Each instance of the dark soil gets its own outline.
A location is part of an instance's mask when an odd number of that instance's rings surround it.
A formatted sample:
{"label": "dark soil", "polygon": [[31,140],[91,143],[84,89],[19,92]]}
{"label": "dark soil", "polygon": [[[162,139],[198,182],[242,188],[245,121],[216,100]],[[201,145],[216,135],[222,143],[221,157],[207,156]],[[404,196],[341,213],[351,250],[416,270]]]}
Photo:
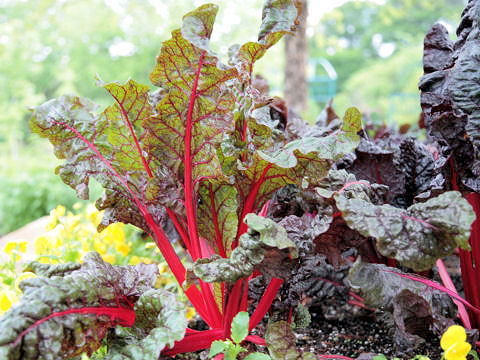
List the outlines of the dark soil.
{"label": "dark soil", "polygon": [[[314,309],[310,309],[312,321],[308,328],[295,330],[297,338],[297,347],[306,352],[310,352],[320,355],[325,354],[338,355],[367,360],[378,354],[383,354],[390,359],[396,357],[400,359],[409,359],[418,354],[429,356],[431,360],[441,359],[442,351],[439,344],[439,339],[435,337],[428,338],[426,342],[412,354],[397,354],[392,340],[394,335],[389,333],[389,328],[382,323],[374,312],[366,310],[360,310],[352,306],[347,306],[342,308],[344,312],[342,320],[326,320],[322,314]],[[196,359],[207,360],[208,350],[192,354],[177,355],[177,359],[191,360]],[[261,336],[265,329],[264,325],[259,325],[256,333]],[[258,347],[252,351],[265,351],[264,347]]]}
{"label": "dark soil", "polygon": [[432,360],[441,358],[442,352],[438,338],[432,336],[412,354],[400,354],[396,351],[392,340],[394,335],[390,333],[391,326],[387,326],[380,321],[375,313],[362,312],[359,314],[345,314],[342,320],[325,320],[322,315],[311,311],[312,318],[312,322],[308,328],[296,330],[298,347],[305,351],[312,352],[318,355],[327,354],[347,356],[353,358],[370,359],[376,354],[383,354],[389,359],[395,357],[402,359],[409,359],[417,354],[425,355],[429,356]]}

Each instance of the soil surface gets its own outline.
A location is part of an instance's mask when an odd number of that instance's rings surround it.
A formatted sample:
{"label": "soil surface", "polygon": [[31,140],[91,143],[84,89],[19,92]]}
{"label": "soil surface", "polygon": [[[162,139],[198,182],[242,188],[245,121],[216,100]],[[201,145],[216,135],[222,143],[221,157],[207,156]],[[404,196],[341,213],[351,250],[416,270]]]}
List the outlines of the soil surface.
{"label": "soil surface", "polygon": [[[366,360],[372,359],[374,355],[383,354],[389,359],[396,357],[400,359],[410,359],[415,355],[426,355],[432,360],[441,360],[442,352],[438,338],[433,336],[426,341],[423,345],[410,355],[404,354],[398,354],[395,350],[393,342],[393,334],[389,334],[389,328],[381,322],[374,312],[347,306],[343,308],[343,320],[326,320],[320,312],[310,309],[312,321],[309,327],[304,329],[296,329],[297,347],[306,352],[315,353],[320,360],[322,355],[339,355],[338,359],[342,359],[342,356]],[[176,359],[184,359],[188,360],[199,359],[204,360],[208,358],[208,350],[189,354],[177,355]],[[264,326],[259,325],[257,335],[263,335]],[[267,351],[264,347],[252,348],[252,351]]]}
{"label": "soil surface", "polygon": [[309,328],[297,330],[297,346],[301,348],[305,351],[312,352],[318,355],[324,354],[341,355],[353,358],[368,359],[372,359],[373,355],[380,354],[384,354],[387,358],[391,359],[396,356],[401,359],[409,359],[417,354],[425,355],[429,356],[432,360],[441,358],[442,352],[438,338],[432,336],[421,346],[410,355],[397,353],[392,340],[394,335],[389,333],[391,326],[387,327],[383,322],[379,321],[376,314],[372,312],[363,312],[354,316],[348,314],[341,320],[327,320],[313,310],[311,311],[312,322]]}

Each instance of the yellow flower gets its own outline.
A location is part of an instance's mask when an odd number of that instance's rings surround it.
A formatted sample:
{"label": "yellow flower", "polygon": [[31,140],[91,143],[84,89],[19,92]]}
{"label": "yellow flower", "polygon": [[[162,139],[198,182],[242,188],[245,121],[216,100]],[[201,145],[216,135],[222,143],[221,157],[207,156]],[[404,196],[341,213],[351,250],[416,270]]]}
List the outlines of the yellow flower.
{"label": "yellow flower", "polygon": [[53,210],[54,215],[58,217],[64,216],[66,211],[66,210],[65,206],[61,205],[58,205],[55,210]]}
{"label": "yellow flower", "polygon": [[471,349],[471,345],[466,342],[467,336],[465,330],[462,326],[454,325],[449,327],[445,333],[442,336],[440,344],[442,349],[445,351],[444,356],[445,360],[465,360],[467,356]]}
{"label": "yellow flower", "polygon": [[134,255],[130,258],[129,263],[129,265],[137,265],[141,263],[147,264],[151,264],[155,262],[155,261],[149,258],[145,257],[140,257],[136,255]]}
{"label": "yellow flower", "polygon": [[47,252],[48,246],[48,242],[49,244],[48,238],[44,235],[36,238],[34,242],[34,247],[35,253],[39,255]]}
{"label": "yellow flower", "polygon": [[27,250],[28,242],[26,241],[20,241],[19,243],[18,241],[19,251],[22,251],[20,252],[25,253]]}
{"label": "yellow flower", "polygon": [[22,291],[19,287],[20,282],[24,280],[25,279],[29,278],[33,278],[37,277],[35,273],[29,272],[24,272],[16,279],[15,284],[15,288],[19,291],[21,292]]}
{"label": "yellow flower", "polygon": [[60,262],[56,259],[49,256],[39,256],[37,260],[38,261],[43,264],[54,264],[54,265],[59,263]]}
{"label": "yellow flower", "polygon": [[125,238],[124,225],[123,223],[115,223],[110,225],[101,233],[106,237],[104,238],[107,243],[111,243],[120,244],[125,242]]}
{"label": "yellow flower", "polygon": [[37,237],[34,243],[34,250],[37,255],[42,255],[51,254],[60,255],[60,252],[54,250],[60,248],[62,244],[61,235],[61,231],[63,227],[57,227],[54,231],[50,231],[50,232],[44,235]]}
{"label": "yellow flower", "polygon": [[94,242],[93,246],[95,251],[96,251],[103,256],[104,255],[106,254],[107,249],[106,245],[102,242],[98,240],[95,239]]}
{"label": "yellow flower", "polygon": [[103,254],[102,256],[103,260],[111,264],[114,264],[115,262],[115,256],[111,254]]}
{"label": "yellow flower", "polygon": [[55,228],[58,222],[59,218],[65,215],[66,209],[63,205],[59,205],[56,207],[57,208],[50,211],[50,220],[46,227],[47,230],[51,230]]}
{"label": "yellow flower", "polygon": [[69,218],[68,224],[67,222],[65,230],[66,232],[71,234],[75,233],[77,227],[80,223],[81,217],[80,215],[76,215]]}
{"label": "yellow flower", "polygon": [[166,262],[163,262],[158,264],[159,273],[162,274],[167,272],[168,270],[168,266]]}
{"label": "yellow flower", "polygon": [[17,243],[13,241],[9,241],[5,246],[3,251],[7,254],[10,255],[11,255],[14,249],[15,251],[17,244]]}
{"label": "yellow flower", "polygon": [[123,243],[116,245],[116,251],[120,252],[125,258],[128,255],[131,249],[129,248],[131,247],[124,243]]}
{"label": "yellow flower", "polygon": [[95,228],[100,222],[103,214],[104,213],[98,210],[97,210],[94,204],[89,204],[91,205],[88,205],[85,211],[86,216],[89,221],[94,224]]}
{"label": "yellow flower", "polygon": [[12,307],[12,299],[8,296],[6,292],[4,292],[0,297],[0,313],[3,313]]}
{"label": "yellow flower", "polygon": [[142,259],[139,257],[135,255],[134,255],[130,258],[129,263],[129,265],[137,265],[142,262]]}
{"label": "yellow flower", "polygon": [[195,309],[192,307],[187,307],[186,319],[187,318],[189,320],[193,319],[196,313]]}
{"label": "yellow flower", "polygon": [[12,251],[17,250],[24,253],[28,250],[27,249],[28,242],[24,241],[9,241],[5,246],[3,251],[7,254],[12,255]]}

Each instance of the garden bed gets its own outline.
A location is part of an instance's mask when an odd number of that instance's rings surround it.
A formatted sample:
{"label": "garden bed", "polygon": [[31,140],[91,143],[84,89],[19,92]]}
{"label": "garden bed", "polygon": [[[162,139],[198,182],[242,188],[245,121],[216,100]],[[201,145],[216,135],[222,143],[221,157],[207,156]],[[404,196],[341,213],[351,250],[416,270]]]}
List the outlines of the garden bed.
{"label": "garden bed", "polygon": [[[99,350],[105,358],[154,360],[186,353],[212,351],[212,356],[234,360],[243,341],[267,347],[272,360],[310,360],[323,357],[371,356],[370,352],[400,355],[404,360],[418,353],[439,357],[438,337],[445,352],[471,350],[463,327],[454,326],[458,313],[465,327],[480,327],[480,294],[478,290],[480,251],[480,204],[478,162],[480,155],[480,113],[465,90],[477,97],[479,84],[464,75],[479,71],[477,49],[479,1],[471,1],[464,13],[454,45],[443,27],[437,24],[425,39],[425,74],[421,81],[423,118],[429,140],[369,121],[353,106],[340,119],[330,105],[312,127],[283,104],[254,86],[252,65],[284,35],[293,32],[301,11],[298,0],[266,0],[258,40],[232,49],[228,65],[222,63],[208,45],[218,7],[208,3],[185,15],[181,29],[173,30],[171,39],[164,42],[150,77],[158,92],[135,81],[105,83],[97,81],[114,99],[114,103],[98,115],[91,100],[68,94],[34,108],[30,122],[32,131],[50,140],[63,163],[55,170],[82,200],[89,198],[89,178],[95,178],[106,190],[96,202],[97,210],[85,216],[95,218],[96,226],[79,227],[80,218],[73,216],[60,225],[66,208],[55,209],[51,234],[35,240],[35,250],[44,261],[28,265],[32,275],[18,284],[21,300],[0,318],[0,356],[8,359],[73,358]],[[432,267],[444,270],[439,260],[454,253],[459,255],[466,301],[433,280]],[[162,283],[167,277],[155,259],[160,252],[182,290],[180,295]],[[187,299],[207,325],[197,331],[187,328]],[[134,225],[152,238],[146,245],[142,236],[132,240],[124,232],[124,224]],[[13,266],[25,246],[19,243],[9,249]],[[271,358],[254,352],[247,355],[248,360]],[[60,248],[63,240],[72,240],[69,247]],[[475,311],[465,312],[458,300]],[[145,252],[133,260],[132,251]]]}

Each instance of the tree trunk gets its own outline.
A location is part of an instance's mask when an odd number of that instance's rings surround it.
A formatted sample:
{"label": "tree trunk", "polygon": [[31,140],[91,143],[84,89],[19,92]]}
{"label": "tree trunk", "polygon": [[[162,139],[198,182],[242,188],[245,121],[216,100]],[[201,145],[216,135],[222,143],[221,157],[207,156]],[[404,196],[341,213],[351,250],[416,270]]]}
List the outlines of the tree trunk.
{"label": "tree trunk", "polygon": [[306,33],[307,21],[307,0],[300,0],[302,7],[302,13],[299,19],[295,36],[285,35],[285,68],[284,95],[287,106],[291,107],[298,111],[307,111],[308,107],[308,85],[306,71],[307,71],[308,51],[308,46]]}

